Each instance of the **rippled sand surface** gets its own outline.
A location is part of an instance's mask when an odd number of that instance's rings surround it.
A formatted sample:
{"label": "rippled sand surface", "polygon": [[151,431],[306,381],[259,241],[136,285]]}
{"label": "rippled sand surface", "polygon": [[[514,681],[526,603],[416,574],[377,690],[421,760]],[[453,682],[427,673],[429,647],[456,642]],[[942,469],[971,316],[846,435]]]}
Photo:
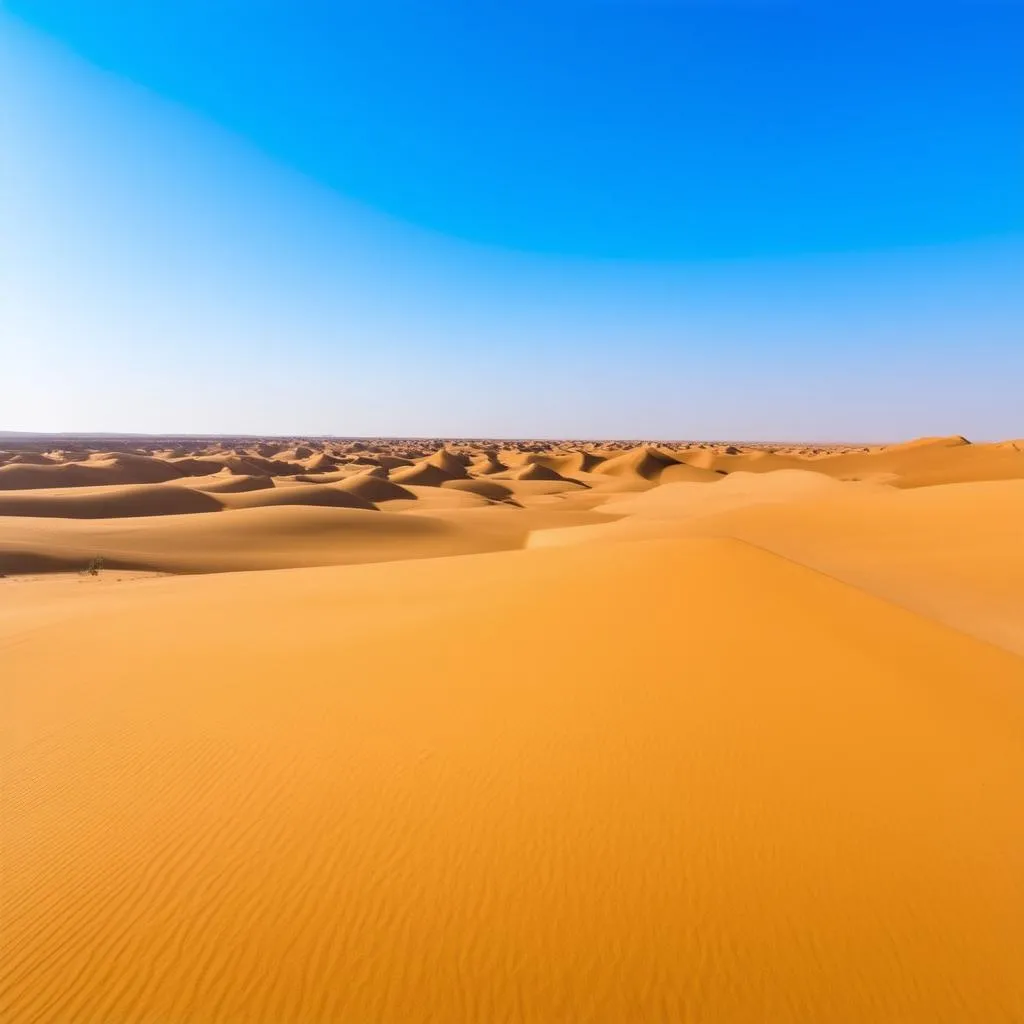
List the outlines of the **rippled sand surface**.
{"label": "rippled sand surface", "polygon": [[[0,1019],[22,1022],[301,1022],[374,1021],[1014,1022],[1024,1019],[1024,683],[1023,481],[1010,477],[1002,454],[968,480],[962,445],[945,440],[880,452],[768,454],[804,463],[752,469],[763,460],[708,448],[540,453],[546,472],[517,473],[515,452],[452,453],[465,471],[428,452],[415,467],[507,486],[509,494],[395,480],[382,452],[368,469],[409,496],[356,496],[374,506],[275,505],[104,517],[15,514],[0,517],[0,557],[23,559],[0,582],[0,686],[3,692]],[[71,485],[88,508],[94,488],[186,488],[222,499],[291,486],[249,461],[212,476],[272,480],[203,490],[177,478]],[[107,563],[97,576],[58,572],[104,541]],[[858,457],[884,467],[822,473],[806,464]]]}

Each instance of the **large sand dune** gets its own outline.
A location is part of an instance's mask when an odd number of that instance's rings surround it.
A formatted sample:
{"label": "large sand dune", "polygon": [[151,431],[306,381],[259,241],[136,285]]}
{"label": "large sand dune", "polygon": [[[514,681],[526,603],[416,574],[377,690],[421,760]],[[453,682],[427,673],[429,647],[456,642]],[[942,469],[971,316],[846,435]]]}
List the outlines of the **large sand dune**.
{"label": "large sand dune", "polygon": [[[123,452],[46,439],[0,455],[0,686],[3,692],[0,1019],[21,1022],[238,1022],[383,1021],[1016,1022],[1024,1018],[1024,535],[1024,452],[1015,445],[972,445],[953,437],[894,447],[490,443],[284,440],[125,442]],[[98,576],[72,574],[100,555],[107,565]]]}
{"label": "large sand dune", "polygon": [[529,541],[532,547],[686,536],[714,536],[740,538],[1024,655],[1024,480],[954,484],[908,490],[869,484],[845,484],[800,471],[782,471],[762,476],[736,474],[712,488],[690,484],[671,485],[602,504],[601,510],[620,514],[618,521],[566,529],[560,525],[533,532]]}
{"label": "large sand dune", "polygon": [[[213,494],[196,489],[168,484],[130,485],[0,491],[0,516],[25,517],[108,519],[113,518],[161,515],[179,515],[218,511],[224,506]],[[0,534],[0,544],[6,534]]]}

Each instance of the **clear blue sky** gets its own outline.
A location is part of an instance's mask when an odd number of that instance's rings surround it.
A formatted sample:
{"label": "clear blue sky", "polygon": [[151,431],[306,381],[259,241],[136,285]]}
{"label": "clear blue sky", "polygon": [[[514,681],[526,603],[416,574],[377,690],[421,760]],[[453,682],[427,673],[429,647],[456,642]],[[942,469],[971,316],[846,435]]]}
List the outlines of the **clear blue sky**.
{"label": "clear blue sky", "polygon": [[941,431],[988,437],[1024,435],[1024,3],[977,0],[549,0],[545,3],[252,0],[7,0],[0,12],[0,257],[0,349],[18,387],[4,390],[0,429],[574,436],[887,439]]}

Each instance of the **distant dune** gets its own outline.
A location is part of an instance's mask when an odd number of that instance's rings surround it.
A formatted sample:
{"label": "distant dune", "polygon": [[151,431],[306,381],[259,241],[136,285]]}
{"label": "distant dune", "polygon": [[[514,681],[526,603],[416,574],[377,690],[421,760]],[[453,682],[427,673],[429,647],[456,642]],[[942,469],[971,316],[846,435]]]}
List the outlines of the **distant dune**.
{"label": "distant dune", "polygon": [[18,462],[11,464],[0,464],[0,491],[39,488],[78,487],[104,485],[153,483],[166,481],[184,475],[177,467],[157,458],[143,455],[98,453],[84,461],[32,465]]}
{"label": "distant dune", "polygon": [[677,460],[650,446],[643,446],[608,458],[592,469],[595,474],[625,477],[637,477],[647,480],[657,479],[666,468],[677,464]]}
{"label": "distant dune", "polygon": [[1024,1019],[1024,746],[1024,445],[941,438],[887,446],[273,439],[78,439],[4,438],[0,455],[0,725],[3,913],[0,919],[0,1021],[27,1022],[535,1021],[540,1022],[1008,1022]]}
{"label": "distant dune", "polygon": [[455,475],[429,461],[421,464],[398,468],[391,471],[390,477],[394,482],[404,485],[431,486],[439,486],[446,482],[466,477],[464,469]]}
{"label": "distant dune", "polygon": [[222,507],[239,509],[286,505],[298,505],[320,507],[326,506],[344,508],[376,509],[376,505],[351,489],[329,484],[309,484],[289,487],[277,487],[232,494],[221,495]]}
{"label": "distant dune", "polygon": [[[178,515],[217,511],[224,507],[217,497],[199,490],[165,484],[133,485],[0,491],[0,516],[27,517],[110,519],[124,517]],[[0,546],[4,542],[0,534]]]}
{"label": "distant dune", "polygon": [[538,462],[529,462],[517,467],[495,475],[499,477],[506,477],[511,480],[535,480],[564,482],[570,484],[577,482],[570,477],[564,476],[553,468]]}

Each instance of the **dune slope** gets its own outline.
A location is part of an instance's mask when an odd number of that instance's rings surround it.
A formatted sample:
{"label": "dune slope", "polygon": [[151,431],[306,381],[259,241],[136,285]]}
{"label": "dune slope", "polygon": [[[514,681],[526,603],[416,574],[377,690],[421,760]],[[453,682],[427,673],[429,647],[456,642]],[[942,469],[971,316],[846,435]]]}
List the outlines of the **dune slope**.
{"label": "dune slope", "polygon": [[821,475],[798,471],[780,471],[760,476],[737,472],[716,485],[673,484],[603,503],[599,511],[618,513],[618,521],[577,526],[568,523],[540,529],[529,538],[529,546],[601,543],[681,536],[720,536],[744,540],[831,575],[980,638],[1024,655],[1024,480],[1004,480],[903,489],[880,485],[841,483]]}
{"label": "dune slope", "polygon": [[[701,539],[581,547],[353,567],[138,581],[35,619],[0,617],[0,670],[8,712],[2,723],[5,911],[0,954],[0,1018],[20,1021],[446,1021],[1013,1022],[1024,1013],[1019,951],[1024,947],[1024,661],[768,553],[731,540]],[[198,521],[297,511],[388,518],[354,510],[264,509],[191,518]]]}
{"label": "dune slope", "polygon": [[0,518],[0,572],[16,573],[81,569],[99,555],[110,568],[177,573],[211,573],[346,564],[490,551],[512,546],[487,531],[460,528],[459,524],[424,516],[398,516],[365,509],[287,504],[269,507],[225,510],[213,515],[185,515],[84,521],[67,519]]}
{"label": "dune slope", "polygon": [[162,484],[55,488],[51,489],[39,488],[0,492],[0,517],[38,517],[64,519],[97,519],[191,514],[220,511],[224,504],[211,494],[197,489],[161,483]]}

